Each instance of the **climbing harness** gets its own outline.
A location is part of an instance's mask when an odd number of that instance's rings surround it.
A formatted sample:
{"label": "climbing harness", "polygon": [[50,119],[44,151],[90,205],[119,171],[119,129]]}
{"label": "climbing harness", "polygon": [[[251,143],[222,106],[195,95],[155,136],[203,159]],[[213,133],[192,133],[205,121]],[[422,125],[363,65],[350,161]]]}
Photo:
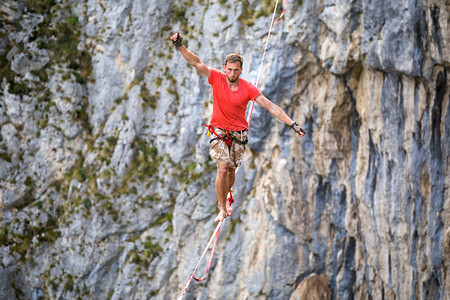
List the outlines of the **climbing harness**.
{"label": "climbing harness", "polygon": [[[210,125],[204,124],[205,127],[208,127],[208,130],[206,134],[209,137],[211,133],[217,136],[209,141],[211,143],[216,140],[220,140],[224,141],[229,148],[231,147],[233,141],[238,143],[242,145],[244,145],[248,143],[248,137],[247,139],[243,141],[236,138],[231,134],[230,135],[231,130],[224,130],[226,134],[224,135],[226,136],[221,136],[217,133],[215,131],[214,127]],[[234,133],[241,134],[247,131],[247,129],[243,129],[245,130],[238,131],[234,131]]]}
{"label": "climbing harness", "polygon": [[207,135],[209,136],[210,132],[211,133],[217,136],[217,137],[211,140],[210,143],[214,140],[216,139],[220,139],[225,142],[225,144],[229,147],[231,147],[232,143],[232,141],[231,137],[229,133],[229,130],[226,130],[226,136],[221,136],[215,132],[215,130],[213,126],[204,124],[204,126],[208,127]]}
{"label": "climbing harness", "polygon": [[[182,300],[193,278],[194,279],[199,282],[205,279],[211,265],[219,235],[220,229],[224,221],[219,221],[205,249],[185,286],[182,291],[177,300]],[[269,41],[272,28],[275,26],[284,15],[288,2],[288,0],[285,0],[284,8],[278,19],[274,22],[276,12],[278,4],[278,0],[277,0],[275,6],[266,42],[265,47],[260,65],[258,74],[257,78],[256,87],[258,87],[260,79],[263,64]],[[214,244],[213,244],[208,262],[205,273],[201,278],[196,278],[195,274],[202,260],[210,246],[214,239]],[[228,131],[225,137],[220,136],[214,131],[214,127],[205,124],[204,126],[208,127],[208,134],[212,133],[217,136],[215,139],[219,138],[225,142],[230,148],[233,140]],[[255,100],[253,98],[252,103],[247,119],[248,126],[250,126],[251,116],[253,111]],[[234,192],[231,188],[230,192],[230,196],[227,200],[230,206],[234,202],[233,195],[234,197]],[[236,167],[236,174],[238,170]]]}

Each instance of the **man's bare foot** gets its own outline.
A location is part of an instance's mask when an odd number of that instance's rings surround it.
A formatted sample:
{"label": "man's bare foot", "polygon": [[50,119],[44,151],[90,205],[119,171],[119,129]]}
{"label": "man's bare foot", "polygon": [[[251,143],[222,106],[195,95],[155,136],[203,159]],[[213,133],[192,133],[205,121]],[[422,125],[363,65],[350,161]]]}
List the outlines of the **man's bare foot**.
{"label": "man's bare foot", "polygon": [[232,215],[233,211],[233,209],[227,200],[226,205],[226,207],[227,217]]}
{"label": "man's bare foot", "polygon": [[214,221],[216,222],[220,222],[224,220],[227,216],[227,212],[224,210],[220,210],[219,214],[217,216]]}

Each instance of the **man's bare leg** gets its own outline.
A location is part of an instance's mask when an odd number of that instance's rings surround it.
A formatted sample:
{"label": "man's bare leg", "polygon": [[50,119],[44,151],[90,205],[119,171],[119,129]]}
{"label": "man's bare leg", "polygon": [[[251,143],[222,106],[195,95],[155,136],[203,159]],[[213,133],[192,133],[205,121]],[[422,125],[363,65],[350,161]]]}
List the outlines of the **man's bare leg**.
{"label": "man's bare leg", "polygon": [[234,183],[235,179],[235,169],[231,168],[227,163],[218,165],[217,175],[216,180],[216,191],[219,205],[220,209],[219,215],[216,217],[215,222],[223,221],[226,217],[231,215],[233,212],[232,208],[226,202],[227,196],[230,190]]}

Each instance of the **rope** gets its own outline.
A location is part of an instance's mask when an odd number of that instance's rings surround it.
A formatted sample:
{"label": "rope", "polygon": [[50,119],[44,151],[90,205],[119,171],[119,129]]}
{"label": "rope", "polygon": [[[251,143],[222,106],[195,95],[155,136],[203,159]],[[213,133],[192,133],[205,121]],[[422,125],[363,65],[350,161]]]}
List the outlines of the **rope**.
{"label": "rope", "polygon": [[[215,249],[217,243],[220,230],[223,221],[221,221],[217,224],[216,228],[211,237],[198,262],[191,275],[183,290],[177,299],[182,300],[193,278],[194,279],[199,282],[203,280],[204,280],[209,270],[212,260]],[[210,246],[213,240],[214,240],[214,242],[213,246],[206,270],[205,274],[200,278],[197,278],[194,276],[202,260]]]}
{"label": "rope", "polygon": [[[278,0],[277,0],[272,18],[271,25],[270,25],[265,47],[261,61],[259,69],[256,83],[256,87],[259,87],[260,78],[265,57],[266,52],[267,50],[271,32],[273,27],[274,26],[278,23],[280,19],[284,16],[285,12],[288,2],[288,0],[285,0],[285,3],[284,8],[282,12],[276,21],[274,22],[275,13],[277,8],[278,2]],[[250,123],[255,103],[255,99],[253,99],[252,102],[251,106],[247,119],[248,126],[250,127]]]}
{"label": "rope", "polygon": [[234,197],[233,199],[234,193],[235,193],[233,189],[231,187],[229,194],[230,195],[226,200],[228,201],[230,206],[232,205],[233,202],[234,204]]}
{"label": "rope", "polygon": [[[205,279],[208,272],[213,258],[213,254],[215,251],[216,245],[217,243],[220,230],[221,224],[218,224],[216,228],[216,235],[213,246],[211,252],[210,258],[209,258],[206,270],[203,276],[200,278],[193,277],[196,281],[200,282],[204,280]],[[206,250],[203,252],[206,253]]]}
{"label": "rope", "polygon": [[[219,235],[220,229],[224,221],[220,221],[217,225],[215,230],[210,239],[204,251],[192,273],[189,279],[177,300],[182,300],[193,278],[194,279],[199,282],[205,279],[211,265]],[[262,68],[270,37],[273,26],[275,26],[284,15],[288,2],[288,0],[285,1],[284,9],[278,18],[274,23],[274,20],[278,4],[278,0],[277,0],[272,17],[271,23],[268,34],[260,66],[257,78],[256,87],[258,87],[260,79]],[[214,243],[212,248],[206,269],[205,274],[200,278],[196,278],[195,274],[202,260],[210,246],[213,240],[214,238]],[[250,126],[251,117],[255,102],[254,98],[247,118],[248,126]],[[232,189],[230,192],[230,197],[226,200],[228,200],[230,205],[234,202]],[[225,140],[220,137],[224,142],[228,144]],[[236,168],[236,174],[239,168]],[[213,128],[213,133],[215,133]]]}

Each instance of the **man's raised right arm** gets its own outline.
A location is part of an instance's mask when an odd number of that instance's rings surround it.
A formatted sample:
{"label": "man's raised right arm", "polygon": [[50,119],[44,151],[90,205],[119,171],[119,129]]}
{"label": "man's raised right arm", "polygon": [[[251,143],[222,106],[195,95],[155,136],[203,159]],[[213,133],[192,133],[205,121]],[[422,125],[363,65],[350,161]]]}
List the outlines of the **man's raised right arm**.
{"label": "man's raised right arm", "polygon": [[170,38],[173,42],[177,48],[189,64],[190,64],[195,68],[203,75],[209,78],[211,74],[211,72],[210,68],[203,63],[199,58],[199,57],[189,50],[181,43],[183,38],[182,37],[178,32],[176,32],[170,36]]}

